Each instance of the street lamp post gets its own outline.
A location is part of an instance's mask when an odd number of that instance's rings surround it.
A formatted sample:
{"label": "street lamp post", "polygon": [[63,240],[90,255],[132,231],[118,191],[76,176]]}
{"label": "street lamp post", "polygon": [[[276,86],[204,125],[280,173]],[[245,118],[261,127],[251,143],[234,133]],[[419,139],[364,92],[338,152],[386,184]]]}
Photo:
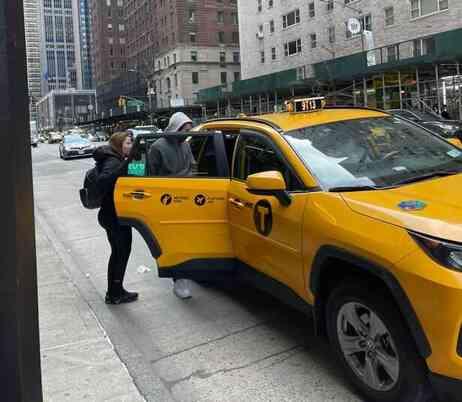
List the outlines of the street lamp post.
{"label": "street lamp post", "polygon": [[143,73],[137,69],[131,69],[127,71],[129,72],[139,74],[145,81],[147,89],[148,100],[149,104],[149,108],[150,122],[152,126],[152,95],[155,95],[155,90],[152,86],[151,83],[151,79],[150,79]]}

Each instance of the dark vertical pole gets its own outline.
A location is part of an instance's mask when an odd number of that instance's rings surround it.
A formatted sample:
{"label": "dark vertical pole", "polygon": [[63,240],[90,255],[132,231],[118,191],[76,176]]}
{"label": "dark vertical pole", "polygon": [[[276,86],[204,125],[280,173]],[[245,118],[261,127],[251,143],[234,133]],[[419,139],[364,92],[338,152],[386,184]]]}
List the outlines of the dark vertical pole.
{"label": "dark vertical pole", "polygon": [[0,128],[0,139],[2,154],[0,161],[0,180],[2,188],[0,199],[0,220],[1,224],[0,251],[0,388],[2,402],[42,402],[37,296],[35,243],[33,197],[28,106],[23,7],[22,1],[14,0],[0,0]]}

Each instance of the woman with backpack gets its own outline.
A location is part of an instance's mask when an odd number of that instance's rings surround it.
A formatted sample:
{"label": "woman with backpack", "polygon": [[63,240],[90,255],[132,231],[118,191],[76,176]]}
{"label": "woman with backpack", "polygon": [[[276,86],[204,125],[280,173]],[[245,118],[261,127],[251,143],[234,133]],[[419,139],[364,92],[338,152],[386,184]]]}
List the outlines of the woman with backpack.
{"label": "woman with backpack", "polygon": [[130,135],[126,132],[117,132],[112,135],[109,141],[109,145],[97,148],[94,153],[94,158],[96,162],[96,168],[98,173],[96,182],[99,190],[103,196],[100,210],[98,214],[98,223],[106,230],[111,249],[111,254],[108,265],[108,288],[105,299],[106,304],[116,304],[132,302],[138,300],[138,293],[128,291],[123,288],[123,280],[131,251],[132,239],[132,231],[130,227],[120,225],[116,213],[114,202],[114,190],[117,179],[121,176],[127,175],[128,166],[133,143]]}

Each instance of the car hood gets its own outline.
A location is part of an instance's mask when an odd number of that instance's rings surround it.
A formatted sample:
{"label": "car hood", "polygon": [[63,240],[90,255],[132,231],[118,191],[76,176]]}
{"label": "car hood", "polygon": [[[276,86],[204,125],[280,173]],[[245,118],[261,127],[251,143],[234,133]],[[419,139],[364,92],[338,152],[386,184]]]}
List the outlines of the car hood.
{"label": "car hood", "polygon": [[[400,227],[436,237],[462,243],[462,173],[454,176],[428,180],[417,183],[402,186],[394,189],[357,192],[346,192],[341,194],[344,200],[353,211]],[[399,205],[407,201],[411,202],[420,201],[422,209],[412,210],[405,210]]]}

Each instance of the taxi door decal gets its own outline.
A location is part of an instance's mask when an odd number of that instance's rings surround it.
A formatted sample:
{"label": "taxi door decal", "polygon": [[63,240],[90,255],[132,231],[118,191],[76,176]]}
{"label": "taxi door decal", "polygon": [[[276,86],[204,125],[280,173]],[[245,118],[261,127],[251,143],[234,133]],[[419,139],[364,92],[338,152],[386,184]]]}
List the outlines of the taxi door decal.
{"label": "taxi door decal", "polygon": [[254,210],[254,222],[257,230],[261,235],[265,236],[269,236],[272,230],[273,219],[272,214],[272,208],[270,203],[266,200],[261,200],[256,203]]}

